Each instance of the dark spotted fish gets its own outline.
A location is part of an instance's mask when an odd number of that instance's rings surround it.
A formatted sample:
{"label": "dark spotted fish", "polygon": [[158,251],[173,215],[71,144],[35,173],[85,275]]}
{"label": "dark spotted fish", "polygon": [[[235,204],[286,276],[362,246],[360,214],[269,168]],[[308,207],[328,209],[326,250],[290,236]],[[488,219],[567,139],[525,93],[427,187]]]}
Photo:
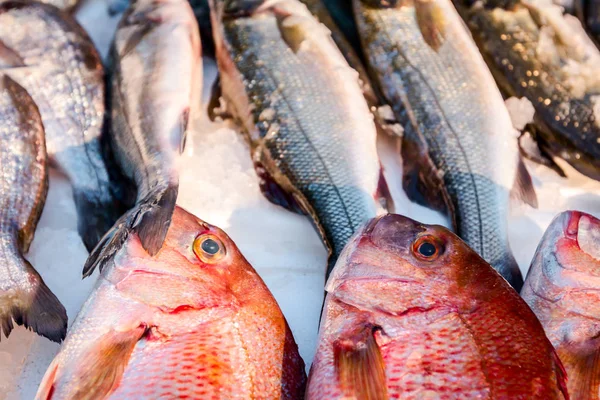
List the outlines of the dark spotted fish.
{"label": "dark spotted fish", "polygon": [[90,38],[71,16],[51,6],[40,3],[9,0],[0,3],[0,69],[24,86],[34,99],[41,113],[46,133],[47,150],[51,159],[70,180],[78,214],[78,230],[87,249],[91,250],[119,217],[123,211],[120,201],[120,193],[110,175],[102,154],[101,141],[104,117],[104,72],[100,58]]}
{"label": "dark spotted fish", "polygon": [[529,175],[520,159],[517,140],[518,132],[514,129],[501,95],[469,34],[449,0],[418,0],[411,4],[355,0],[354,7],[358,27],[374,83],[392,108],[396,118],[404,128],[402,148],[404,187],[411,199],[444,212],[450,216],[456,233],[494,267],[518,290],[522,284],[522,275],[509,247],[507,222],[511,189],[516,186],[520,195],[532,204],[537,203]]}
{"label": "dark spotted fish", "polygon": [[311,15],[305,5],[295,0],[270,1],[266,2],[216,0],[211,3],[211,13],[222,92],[229,112],[237,119],[246,134],[263,192],[272,202],[309,215],[330,252],[330,266],[334,263],[349,238],[362,223],[376,215],[378,204],[375,198],[380,176],[380,167],[375,147],[376,129],[360,86],[357,73],[348,64],[331,39],[330,32]]}
{"label": "dark spotted fish", "polygon": [[55,342],[64,340],[67,326],[67,316],[64,307],[46,285],[42,278],[29,262],[22,255],[28,251],[45,202],[48,187],[47,160],[43,125],[38,109],[25,89],[6,75],[0,74],[0,139],[3,144],[0,148],[0,166],[2,173],[0,181],[0,333],[8,337],[13,328],[13,321]]}
{"label": "dark spotted fish", "polygon": [[576,17],[563,13],[561,8],[546,0],[517,1],[491,0],[475,3],[472,7],[470,1],[454,0],[503,91],[510,96],[526,97],[533,105],[536,111],[535,119],[536,137],[543,152],[551,156],[563,158],[580,172],[594,179],[600,179],[600,52],[589,38]]}
{"label": "dark spotted fish", "polygon": [[197,23],[187,0],[139,0],[133,2],[122,18],[117,29],[112,52],[113,63],[110,81],[110,141],[116,160],[124,174],[137,189],[135,204],[115,225],[92,252],[84,268],[84,275],[89,274],[97,264],[111,257],[121,246],[130,232],[136,232],[149,255],[154,255],[160,250],[169,226],[177,197],[179,181],[176,163],[179,154],[185,144],[185,135],[199,105],[201,92],[201,49]]}

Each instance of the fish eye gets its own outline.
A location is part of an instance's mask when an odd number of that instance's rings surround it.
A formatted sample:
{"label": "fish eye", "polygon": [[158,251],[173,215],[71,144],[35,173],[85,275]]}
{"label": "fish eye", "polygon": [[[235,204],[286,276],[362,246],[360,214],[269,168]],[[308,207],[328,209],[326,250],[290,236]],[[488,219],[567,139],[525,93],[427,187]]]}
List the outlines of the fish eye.
{"label": "fish eye", "polygon": [[419,259],[427,261],[431,261],[437,259],[442,252],[442,247],[438,239],[430,235],[426,235],[419,238],[414,242],[413,247],[413,254]]}
{"label": "fish eye", "polygon": [[225,248],[223,244],[215,235],[209,234],[201,235],[195,239],[193,247],[194,252],[199,259],[204,262],[209,263],[213,263],[221,259],[226,253]]}

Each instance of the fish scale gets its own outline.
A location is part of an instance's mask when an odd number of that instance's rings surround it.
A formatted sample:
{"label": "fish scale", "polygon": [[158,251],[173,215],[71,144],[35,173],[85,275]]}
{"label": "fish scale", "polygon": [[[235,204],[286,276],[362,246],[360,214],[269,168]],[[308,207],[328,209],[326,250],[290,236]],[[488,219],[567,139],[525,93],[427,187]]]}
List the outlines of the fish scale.
{"label": "fish scale", "polygon": [[[255,162],[265,169],[284,191],[292,194],[304,212],[309,214],[331,252],[330,261],[334,262],[347,241],[360,225],[377,213],[378,206],[374,198],[377,191],[380,168],[375,149],[375,126],[359,87],[356,73],[349,67],[331,41],[328,31],[314,20],[303,5],[294,1],[279,1],[275,6],[285,10],[279,15],[271,10],[246,17],[223,19],[221,33],[216,33],[217,57],[220,61],[224,96],[248,135]],[[230,81],[235,81],[245,93],[250,107],[248,111]],[[295,37],[285,41],[286,23],[291,33],[302,37],[294,44]],[[226,58],[232,63],[239,76],[228,75]],[[272,201],[278,194],[265,193]],[[291,16],[281,17],[288,11]]]}
{"label": "fish scale", "polygon": [[[418,24],[414,7],[379,9],[371,8],[355,0],[358,24],[371,67],[381,89],[404,128],[404,140],[416,143],[426,150],[445,187],[454,211],[452,215],[457,234],[517,287],[523,282],[508,244],[507,218],[509,205],[509,193],[517,171],[518,155],[516,135],[507,112],[491,77],[451,5],[444,1],[435,2],[445,13],[445,38],[439,49],[431,48],[425,40]],[[411,153],[407,158],[419,156]]]}

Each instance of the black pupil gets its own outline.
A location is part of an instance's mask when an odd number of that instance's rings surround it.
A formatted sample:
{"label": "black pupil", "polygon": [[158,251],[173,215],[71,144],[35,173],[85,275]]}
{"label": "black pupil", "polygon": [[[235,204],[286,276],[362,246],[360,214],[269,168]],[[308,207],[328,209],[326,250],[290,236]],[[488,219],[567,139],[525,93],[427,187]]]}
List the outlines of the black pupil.
{"label": "black pupil", "polygon": [[203,241],[201,245],[202,250],[207,253],[211,255],[212,255],[216,254],[219,250],[219,245],[215,240],[208,238]]}
{"label": "black pupil", "polygon": [[420,245],[418,249],[419,253],[426,257],[430,257],[434,255],[436,252],[436,248],[434,244],[427,242],[425,242]]}

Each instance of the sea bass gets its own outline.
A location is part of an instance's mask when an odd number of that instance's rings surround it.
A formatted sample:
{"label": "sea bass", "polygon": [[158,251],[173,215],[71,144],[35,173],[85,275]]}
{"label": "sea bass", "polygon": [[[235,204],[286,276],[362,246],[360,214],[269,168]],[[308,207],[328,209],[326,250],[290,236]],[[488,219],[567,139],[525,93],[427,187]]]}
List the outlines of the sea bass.
{"label": "sea bass", "polygon": [[329,31],[314,18],[303,4],[295,0],[281,0],[265,2],[214,0],[211,4],[211,14],[221,86],[227,109],[240,123],[247,137],[263,193],[272,202],[309,216],[329,249],[331,268],[347,241],[360,225],[377,214],[379,203],[374,199],[379,186],[380,168],[375,146],[376,130],[373,119],[359,85],[357,73],[350,67],[331,39]]}
{"label": "sea bass", "polygon": [[291,332],[275,300],[261,279],[241,254],[231,239],[221,230],[202,221],[177,206],[162,250],[153,258],[144,250],[137,235],[129,235],[125,245],[101,271],[101,278],[77,317],[61,350],[49,367],[38,391],[36,399],[167,399],[180,398],[203,399],[302,399],[305,382],[304,365]]}
{"label": "sea bass", "polygon": [[575,16],[564,14],[562,8],[553,4],[551,0],[531,0],[522,2],[517,0],[486,0],[469,7],[472,0],[454,0],[457,5],[502,89],[507,95],[527,98],[535,108],[536,137],[543,152],[551,156],[563,158],[580,172],[594,179],[600,179],[600,51],[591,41]]}
{"label": "sea bass", "polygon": [[0,138],[3,144],[0,148],[0,166],[2,170],[0,181],[0,244],[2,257],[0,271],[0,333],[8,337],[12,330],[14,321],[53,341],[60,342],[65,336],[67,325],[67,315],[63,306],[46,285],[42,278],[29,262],[22,255],[28,251],[45,202],[48,187],[47,160],[43,125],[38,109],[26,90],[6,75],[0,74]]}
{"label": "sea bass", "polygon": [[522,284],[521,273],[509,247],[507,226],[510,192],[515,186],[529,203],[536,205],[536,200],[529,176],[519,156],[518,137],[499,91],[480,54],[449,0],[417,0],[411,5],[396,4],[388,6],[367,0],[353,0],[357,23],[374,81],[394,111],[397,119],[405,127],[402,148],[404,187],[411,200],[433,207],[450,215],[457,234],[490,263],[518,290]]}
{"label": "sea bass", "polygon": [[540,323],[526,304],[496,271],[454,234],[440,226],[427,226],[400,215],[390,214],[371,221],[350,241],[340,257],[326,285],[327,295],[323,313],[317,350],[309,376],[307,399],[538,399],[568,399],[562,366]]}
{"label": "sea bass", "polygon": [[92,249],[122,213],[118,187],[110,176],[102,154],[101,139],[104,117],[104,74],[101,60],[90,38],[71,16],[52,7],[41,3],[12,0],[0,2],[0,70],[8,74],[26,88],[39,108],[45,129],[47,150],[52,160],[70,180],[78,214],[78,230],[88,251]]}
{"label": "sea bass", "polygon": [[573,399],[582,400],[598,399],[600,395],[600,274],[600,220],[582,212],[568,211],[558,215],[549,226],[540,243],[535,254],[522,291],[522,296],[538,317],[566,369],[568,377],[568,390]]}
{"label": "sea bass", "polygon": [[201,63],[201,47],[197,22],[187,0],[137,0],[132,3],[119,24],[113,46],[112,59],[113,66],[109,87],[111,147],[125,176],[131,180],[137,189],[135,205],[111,230],[102,240],[89,257],[84,268],[84,275],[103,260],[111,257],[125,240],[130,231],[136,231],[143,246],[151,256],[160,250],[170,223],[177,196],[179,181],[177,167],[177,157],[184,148],[187,129],[199,110],[202,78]]}

